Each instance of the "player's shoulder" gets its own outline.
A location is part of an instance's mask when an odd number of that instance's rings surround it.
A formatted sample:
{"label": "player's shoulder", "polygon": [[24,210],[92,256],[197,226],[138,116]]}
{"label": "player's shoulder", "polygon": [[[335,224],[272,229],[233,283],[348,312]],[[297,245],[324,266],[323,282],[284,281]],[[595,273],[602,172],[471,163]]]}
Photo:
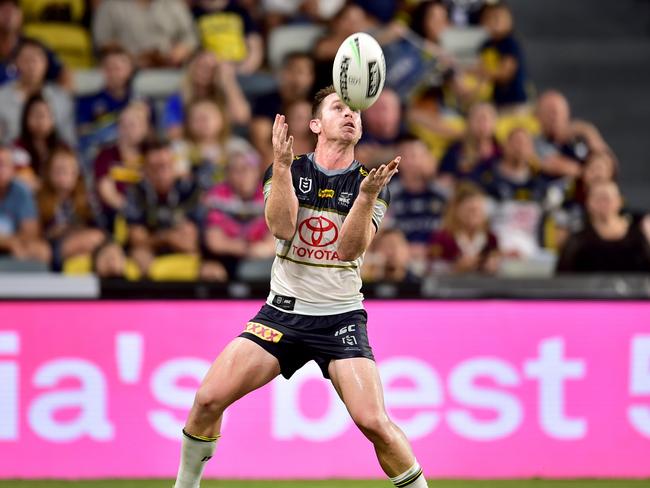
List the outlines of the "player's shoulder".
{"label": "player's shoulder", "polygon": [[[291,167],[291,171],[292,175],[303,173],[310,171],[312,165],[307,153],[294,156],[294,158]],[[273,164],[270,164],[264,173],[263,180],[265,184],[271,180],[273,175]]]}

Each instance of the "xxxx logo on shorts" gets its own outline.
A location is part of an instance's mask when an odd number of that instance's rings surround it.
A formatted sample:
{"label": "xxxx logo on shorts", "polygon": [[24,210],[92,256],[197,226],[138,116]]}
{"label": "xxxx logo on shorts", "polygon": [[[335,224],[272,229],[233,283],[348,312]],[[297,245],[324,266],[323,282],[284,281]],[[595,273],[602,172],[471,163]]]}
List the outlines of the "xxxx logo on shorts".
{"label": "xxxx logo on shorts", "polygon": [[259,323],[253,322],[248,322],[246,326],[244,331],[252,334],[264,340],[269,342],[278,343],[283,335],[282,333],[272,328]]}

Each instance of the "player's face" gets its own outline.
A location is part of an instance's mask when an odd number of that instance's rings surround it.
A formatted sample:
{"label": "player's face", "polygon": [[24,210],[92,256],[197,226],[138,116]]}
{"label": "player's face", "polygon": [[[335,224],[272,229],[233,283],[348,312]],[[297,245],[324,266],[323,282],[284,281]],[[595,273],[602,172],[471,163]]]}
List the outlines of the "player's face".
{"label": "player's face", "polygon": [[323,101],[321,108],[321,118],[315,120],[316,129],[314,132],[320,137],[322,136],[329,140],[344,141],[355,145],[359,141],[362,132],[360,112],[353,110],[342,102],[336,93],[327,96]]}

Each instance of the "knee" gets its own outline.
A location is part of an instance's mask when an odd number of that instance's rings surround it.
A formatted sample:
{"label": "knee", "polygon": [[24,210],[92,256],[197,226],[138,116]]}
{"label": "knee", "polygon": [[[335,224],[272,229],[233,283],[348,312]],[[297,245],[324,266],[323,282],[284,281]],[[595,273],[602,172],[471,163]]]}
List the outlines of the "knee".
{"label": "knee", "polygon": [[395,434],[393,426],[385,411],[380,410],[378,411],[366,411],[353,416],[354,422],[362,432],[373,444],[380,443],[386,445],[393,443],[395,438]]}
{"label": "knee", "polygon": [[201,413],[211,415],[218,417],[222,414],[230,403],[225,396],[216,391],[202,388],[200,388],[196,394],[194,403],[197,410]]}

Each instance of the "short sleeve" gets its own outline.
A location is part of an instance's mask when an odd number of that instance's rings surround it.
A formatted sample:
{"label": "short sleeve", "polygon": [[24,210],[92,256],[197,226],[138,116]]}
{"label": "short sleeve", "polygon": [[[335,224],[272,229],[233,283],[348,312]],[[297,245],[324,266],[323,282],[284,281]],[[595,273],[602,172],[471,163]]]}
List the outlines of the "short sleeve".
{"label": "short sleeve", "polygon": [[387,187],[384,187],[377,198],[375,203],[373,209],[372,221],[375,226],[376,230],[378,230],[385,216],[389,206],[390,202],[390,193]]}
{"label": "short sleeve", "polygon": [[25,220],[34,220],[38,217],[35,201],[32,194],[29,189],[28,189],[20,183],[16,182],[17,202],[17,219],[19,227]]}
{"label": "short sleeve", "polygon": [[263,186],[264,200],[266,201],[269,195],[271,190],[272,170],[272,165],[270,165],[267,169],[264,174],[263,181]]}

